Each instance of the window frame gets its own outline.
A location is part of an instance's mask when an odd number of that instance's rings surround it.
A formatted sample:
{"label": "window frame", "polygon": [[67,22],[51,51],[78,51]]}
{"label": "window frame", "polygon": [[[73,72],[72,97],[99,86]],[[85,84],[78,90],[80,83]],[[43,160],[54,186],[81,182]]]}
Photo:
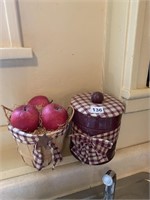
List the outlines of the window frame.
{"label": "window frame", "polygon": [[[20,28],[18,11],[17,0],[2,0],[3,2],[4,7],[4,11],[6,19],[8,34],[8,39],[10,46],[6,47],[1,47],[0,50],[0,60],[11,59],[30,58],[32,58],[33,57],[32,50],[31,48],[25,48],[22,43],[21,38],[21,33]],[[1,31],[3,31],[3,28],[1,28]]]}
{"label": "window frame", "polygon": [[[148,2],[139,0],[135,2],[131,1],[129,5],[130,7],[129,11],[129,15],[127,31],[127,40],[125,54],[125,59],[124,70],[122,86],[121,92],[121,96],[126,99],[135,99],[146,98],[150,97],[150,89],[146,87],[146,77],[145,80],[145,87],[139,88],[137,87],[138,79],[138,75],[140,64],[140,59],[142,45],[143,31],[145,15],[146,3]],[[147,68],[146,72],[148,73],[148,65],[143,67]]]}
{"label": "window frame", "polygon": [[[130,0],[120,2],[115,0],[108,1],[107,7],[106,26],[106,35],[105,58],[104,67],[105,71],[104,76],[104,91],[111,94],[117,98],[121,99],[126,105],[126,113],[129,113],[141,111],[150,110],[150,88],[144,87],[138,88],[138,80],[140,63],[141,47],[142,47],[143,31],[145,16],[146,0],[138,0],[134,1]],[[148,66],[141,66],[145,68],[148,70]]]}

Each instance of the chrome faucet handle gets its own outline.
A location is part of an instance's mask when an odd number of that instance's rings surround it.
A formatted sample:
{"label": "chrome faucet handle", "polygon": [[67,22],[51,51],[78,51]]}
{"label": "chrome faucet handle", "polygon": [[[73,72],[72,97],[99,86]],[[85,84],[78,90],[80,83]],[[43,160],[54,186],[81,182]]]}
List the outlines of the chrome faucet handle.
{"label": "chrome faucet handle", "polygon": [[104,197],[105,200],[109,199],[109,200],[114,198],[115,191],[116,181],[116,173],[112,170],[108,170],[102,178],[102,180],[105,186]]}

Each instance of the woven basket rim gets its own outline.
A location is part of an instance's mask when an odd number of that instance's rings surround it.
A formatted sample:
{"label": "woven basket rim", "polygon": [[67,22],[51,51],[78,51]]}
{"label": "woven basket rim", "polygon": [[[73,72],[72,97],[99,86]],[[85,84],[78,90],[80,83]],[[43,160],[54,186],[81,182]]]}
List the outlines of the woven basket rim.
{"label": "woven basket rim", "polygon": [[[67,122],[64,126],[58,129],[53,131],[49,131],[45,129],[40,127],[33,132],[27,133],[29,132],[25,132],[17,128],[12,126],[13,125],[8,124],[8,127],[11,127],[12,130],[13,128],[16,133],[17,131],[17,134],[24,135],[25,135],[29,137],[38,136],[43,136],[45,134],[49,136],[51,136],[55,134],[65,130],[67,127],[68,123]],[[40,128],[42,130],[40,134]],[[39,131],[39,134],[35,133]]]}

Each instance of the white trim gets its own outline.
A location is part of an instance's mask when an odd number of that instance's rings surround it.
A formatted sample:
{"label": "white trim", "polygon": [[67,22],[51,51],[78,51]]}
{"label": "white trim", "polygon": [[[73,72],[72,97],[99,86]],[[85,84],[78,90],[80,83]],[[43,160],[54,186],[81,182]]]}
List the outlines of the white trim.
{"label": "white trim", "polygon": [[136,89],[132,90],[122,89],[121,91],[121,95],[123,98],[126,105],[126,113],[128,113],[140,111],[149,110],[150,108],[150,88],[145,88],[141,89]]}
{"label": "white trim", "polygon": [[33,57],[32,49],[31,48],[27,48],[19,47],[21,48],[16,48],[12,47],[14,48],[0,48],[0,60],[11,59],[31,58]]}
{"label": "white trim", "polygon": [[21,45],[20,31],[19,26],[18,18],[17,13],[17,7],[16,3],[17,4],[16,0],[3,0],[5,11],[6,18],[7,24],[7,26],[9,34],[10,39],[11,47],[15,46],[20,47]]}
{"label": "white trim", "polygon": [[33,57],[32,50],[31,48],[26,48],[22,46],[21,35],[19,24],[17,9],[17,0],[3,0],[4,10],[5,12],[6,22],[8,33],[8,40],[10,44],[10,46],[6,47],[5,46],[0,48],[0,60],[9,59],[18,59],[31,58]]}
{"label": "white trim", "polygon": [[124,112],[129,113],[130,113],[142,111],[150,110],[150,97],[145,97],[147,98],[141,98],[125,100],[126,107],[126,111]]}
{"label": "white trim", "polygon": [[[141,51],[143,35],[143,30],[145,17],[146,1],[136,0],[138,1],[130,1],[129,5],[128,24],[126,28],[127,32],[126,47],[125,52],[125,56],[124,69],[122,87],[121,92],[121,96],[124,100],[126,104],[126,111],[127,113],[131,112],[135,112],[150,109],[150,88],[137,88],[138,80],[139,66],[140,68]],[[145,82],[146,84],[146,79]]]}
{"label": "white trim", "polygon": [[128,10],[128,14],[127,18],[128,22],[126,28],[127,33],[126,34],[126,48],[124,52],[125,57],[124,60],[124,68],[123,81],[122,85],[124,86],[122,87],[127,89],[125,90],[130,90],[132,85],[132,77],[133,71],[134,59],[134,55],[136,39],[137,23],[138,17],[139,5],[139,1],[141,0],[136,0],[138,1],[129,1]]}
{"label": "white trim", "polygon": [[[142,46],[143,42],[144,26],[145,17],[146,5],[146,1],[140,0],[139,0],[138,5],[137,21],[135,21],[136,30],[135,41],[134,48],[133,57],[134,61],[133,59],[132,73],[132,77],[131,88],[130,88],[131,90],[137,88],[138,82],[138,75],[140,66],[141,54]],[[145,80],[145,84],[144,88],[146,85],[146,78]],[[129,37],[131,36],[132,32],[131,33]],[[148,66],[149,65],[145,66],[148,67]],[[143,65],[142,68],[144,67]],[[145,57],[144,58],[145,60]]]}
{"label": "white trim", "polygon": [[[124,70],[123,77],[122,87],[121,91],[121,95],[122,97],[127,99],[144,98],[149,96],[150,92],[149,88],[144,88],[138,89],[137,87],[138,79],[138,75],[140,60],[141,49],[143,33],[144,20],[145,18],[146,1],[136,0],[138,1],[130,1],[129,8],[128,22],[127,31],[127,38],[125,54]],[[146,84],[146,79],[145,82]]]}
{"label": "white trim", "polygon": [[[150,88],[146,88],[146,79],[145,82],[145,86],[143,87],[138,86],[139,69],[141,69],[140,62],[143,43],[144,31],[145,20],[147,20],[145,12],[148,5],[146,0],[138,0],[134,1],[130,0],[118,2],[115,0],[111,0],[113,1],[108,1],[107,18],[107,34],[106,36],[107,40],[106,47],[105,68],[104,91],[108,92],[116,97],[124,100],[126,104],[126,111],[128,112],[141,111],[146,109],[150,109]],[[145,68],[149,66],[142,66],[142,70],[144,68],[143,75],[146,71]],[[144,61],[148,58],[144,55],[143,59]]]}
{"label": "white trim", "polygon": [[129,100],[130,99],[138,99],[150,97],[150,88],[146,88],[138,89],[129,90],[124,88],[124,89],[121,90],[121,96],[124,98]]}

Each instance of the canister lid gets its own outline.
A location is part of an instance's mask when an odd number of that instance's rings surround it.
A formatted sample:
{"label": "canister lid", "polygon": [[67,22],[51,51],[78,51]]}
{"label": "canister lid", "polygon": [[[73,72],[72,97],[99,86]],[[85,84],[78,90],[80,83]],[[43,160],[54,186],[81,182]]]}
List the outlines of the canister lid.
{"label": "canister lid", "polygon": [[90,92],[88,93],[82,93],[75,96],[71,98],[71,104],[75,110],[83,114],[88,115],[95,117],[108,118],[117,116],[122,114],[125,110],[125,106],[121,101],[117,99],[112,96],[103,93],[104,97],[104,101],[100,104],[96,104],[91,101],[91,97],[92,93]]}

